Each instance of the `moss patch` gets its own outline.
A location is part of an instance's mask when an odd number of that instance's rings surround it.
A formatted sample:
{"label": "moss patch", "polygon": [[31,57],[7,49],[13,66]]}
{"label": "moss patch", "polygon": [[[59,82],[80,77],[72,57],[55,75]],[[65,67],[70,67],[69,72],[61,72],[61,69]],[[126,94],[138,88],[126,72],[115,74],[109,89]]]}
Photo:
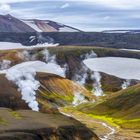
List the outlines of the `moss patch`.
{"label": "moss patch", "polygon": [[77,110],[77,108],[73,107],[65,107],[64,109],[63,107],[63,112],[67,113],[68,112],[74,112],[75,115],[75,113],[80,114],[82,115],[83,113],[83,117],[84,115],[87,116],[88,116],[96,120],[98,120],[104,122],[113,127],[119,128],[132,129],[140,129],[140,119],[127,119],[119,118],[111,117],[106,115],[102,115],[90,114],[82,112]]}
{"label": "moss patch", "polygon": [[1,117],[0,118],[0,125],[6,125],[7,123],[5,119]]}
{"label": "moss patch", "polygon": [[19,114],[15,111],[10,111],[11,116],[12,116],[16,119],[20,119],[23,118],[19,115],[21,114]]}

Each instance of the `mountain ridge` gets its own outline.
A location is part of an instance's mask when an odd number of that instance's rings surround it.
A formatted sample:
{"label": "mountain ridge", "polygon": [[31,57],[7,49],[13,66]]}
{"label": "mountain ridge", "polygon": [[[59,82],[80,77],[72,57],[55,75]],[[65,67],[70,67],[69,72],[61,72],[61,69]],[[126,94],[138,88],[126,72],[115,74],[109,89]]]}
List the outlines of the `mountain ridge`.
{"label": "mountain ridge", "polygon": [[80,32],[80,30],[73,27],[68,26],[54,21],[49,20],[33,19],[20,19],[13,16],[9,14],[5,15],[0,15],[0,32],[15,32],[19,33],[34,32]]}

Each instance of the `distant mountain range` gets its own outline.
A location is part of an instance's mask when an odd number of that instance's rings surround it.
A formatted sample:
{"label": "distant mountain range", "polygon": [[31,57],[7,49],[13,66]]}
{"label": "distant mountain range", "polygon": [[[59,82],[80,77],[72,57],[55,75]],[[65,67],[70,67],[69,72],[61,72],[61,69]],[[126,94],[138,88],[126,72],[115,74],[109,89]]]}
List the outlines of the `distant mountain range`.
{"label": "distant mountain range", "polygon": [[9,15],[0,15],[0,32],[14,32],[18,33],[35,32],[79,32],[81,31],[77,29],[63,24],[48,20],[31,19],[25,19],[27,20],[21,19],[19,19],[8,14]]}
{"label": "distant mountain range", "polygon": [[108,30],[100,32],[85,32],[80,30],[63,24],[48,20],[32,19],[19,19],[8,14],[9,15],[0,15],[0,47],[4,46],[8,42],[13,43],[19,43],[23,45],[24,46],[31,46],[39,44],[52,43],[58,43],[61,45],[90,46],[96,46],[112,48],[125,49],[140,49],[140,30]]}
{"label": "distant mountain range", "polygon": [[106,33],[130,33],[135,34],[140,33],[140,30],[106,30],[101,32]]}
{"label": "distant mountain range", "polygon": [[[40,32],[81,32],[81,30],[75,28],[64,24],[49,20],[33,19],[20,19],[13,16],[9,14],[5,15],[0,15],[0,32],[6,32],[13,33],[11,32],[17,33]],[[140,33],[140,30],[134,30],[130,29],[132,30],[106,30],[99,32],[102,33],[130,33],[135,34]]]}

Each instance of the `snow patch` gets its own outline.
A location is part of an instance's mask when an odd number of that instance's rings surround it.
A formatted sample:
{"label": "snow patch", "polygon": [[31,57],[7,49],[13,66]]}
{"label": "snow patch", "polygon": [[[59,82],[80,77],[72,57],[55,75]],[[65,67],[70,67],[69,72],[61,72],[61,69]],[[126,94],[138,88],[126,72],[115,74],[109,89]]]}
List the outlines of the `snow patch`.
{"label": "snow patch", "polygon": [[31,43],[32,42],[36,39],[36,36],[30,36],[29,38]]}
{"label": "snow patch", "polygon": [[32,69],[36,72],[43,72],[55,74],[60,76],[65,77],[65,75],[64,71],[59,65],[52,63],[45,64],[47,63],[40,61],[27,61],[29,62],[24,62],[16,65],[10,68],[11,69],[16,69],[20,71],[24,71],[25,70],[30,71],[30,69]]}
{"label": "snow patch", "polygon": [[95,71],[103,72],[108,74],[113,75],[120,78],[125,79],[133,79],[140,80],[140,60],[138,59],[129,58],[113,57],[105,57],[101,58],[97,58],[89,59],[83,61],[86,66],[92,70]]}
{"label": "snow patch", "polygon": [[59,32],[80,32],[78,30],[65,26],[64,27],[60,27],[59,30]]}
{"label": "snow patch", "polygon": [[59,45],[58,43],[55,44],[51,43],[47,43],[39,44],[31,46],[25,46],[19,43],[5,42],[0,42],[0,50],[5,50],[20,49],[27,49],[40,48],[55,47]]}
{"label": "snow patch", "polygon": [[119,50],[129,51],[136,52],[140,52],[140,50],[136,49],[121,49]]}
{"label": "snow patch", "polygon": [[42,30],[36,25],[34,21],[26,20],[20,20],[23,22],[38,32],[42,32]]}

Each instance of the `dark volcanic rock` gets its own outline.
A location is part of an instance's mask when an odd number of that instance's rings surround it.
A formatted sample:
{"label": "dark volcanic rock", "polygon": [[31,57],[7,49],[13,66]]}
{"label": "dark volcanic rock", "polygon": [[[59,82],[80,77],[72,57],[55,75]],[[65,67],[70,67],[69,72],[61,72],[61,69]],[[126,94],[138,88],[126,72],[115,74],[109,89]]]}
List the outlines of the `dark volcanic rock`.
{"label": "dark volcanic rock", "polygon": [[[55,43],[59,43],[60,45],[64,45],[89,46],[98,46],[110,48],[119,48],[136,49],[140,49],[140,33],[138,34],[131,34],[127,33],[123,34],[119,33],[115,34],[107,33],[85,32],[51,32],[47,33],[39,33],[43,36],[42,37],[47,39],[48,37],[52,39],[50,40],[54,40]],[[37,39],[38,37],[37,31],[36,33],[29,32],[27,33],[21,33],[15,32],[11,33],[5,32],[7,33],[0,32],[0,41],[7,41],[14,42],[18,42],[25,45],[29,46],[30,45],[34,45],[38,43],[37,41],[35,42],[31,42],[29,38],[34,35]]]}
{"label": "dark volcanic rock", "polygon": [[71,118],[64,116],[60,114],[54,115],[56,114],[42,114],[42,113],[24,110],[14,112],[11,110],[4,108],[0,108],[0,140],[48,140],[99,140],[97,136],[91,131],[79,122]]}
{"label": "dark volcanic rock", "polygon": [[17,87],[12,83],[6,79],[4,75],[0,75],[0,107],[5,107],[15,109],[28,109],[28,107],[26,103],[22,100],[21,99],[21,94],[17,91]]}
{"label": "dark volcanic rock", "polygon": [[22,33],[21,32],[23,33],[28,32],[35,32],[35,30],[30,27],[23,22],[16,18],[10,15],[0,15],[0,32],[7,32],[16,33],[14,32],[18,33]]}

